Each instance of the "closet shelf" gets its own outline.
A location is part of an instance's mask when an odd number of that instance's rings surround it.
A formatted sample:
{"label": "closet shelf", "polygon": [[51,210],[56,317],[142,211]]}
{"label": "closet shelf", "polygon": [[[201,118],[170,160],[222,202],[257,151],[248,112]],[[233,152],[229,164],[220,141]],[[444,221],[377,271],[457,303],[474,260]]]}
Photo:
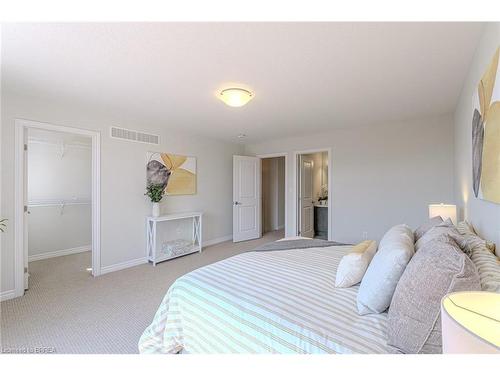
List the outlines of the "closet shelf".
{"label": "closet shelf", "polygon": [[59,206],[82,205],[90,205],[92,201],[88,200],[45,200],[41,201],[29,201],[28,203],[28,207],[38,207]]}

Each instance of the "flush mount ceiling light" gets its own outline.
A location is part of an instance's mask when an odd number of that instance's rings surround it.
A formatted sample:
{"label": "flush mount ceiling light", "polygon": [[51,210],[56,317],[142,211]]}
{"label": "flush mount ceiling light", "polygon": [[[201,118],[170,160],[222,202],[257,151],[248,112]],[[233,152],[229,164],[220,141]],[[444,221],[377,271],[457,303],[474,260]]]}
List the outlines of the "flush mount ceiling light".
{"label": "flush mount ceiling light", "polygon": [[239,107],[243,106],[249,102],[253,98],[253,94],[249,91],[245,89],[239,88],[228,88],[221,91],[219,96],[222,101],[229,106],[234,107]]}

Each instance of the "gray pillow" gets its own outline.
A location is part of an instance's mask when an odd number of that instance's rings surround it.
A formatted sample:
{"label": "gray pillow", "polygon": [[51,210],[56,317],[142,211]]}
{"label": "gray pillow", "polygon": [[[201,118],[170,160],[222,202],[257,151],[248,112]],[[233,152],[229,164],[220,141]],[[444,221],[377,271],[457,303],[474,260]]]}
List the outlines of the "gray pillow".
{"label": "gray pillow", "polygon": [[464,249],[465,245],[465,239],[458,231],[450,219],[447,220],[437,225],[432,228],[421,237],[415,244],[415,251],[417,251],[427,242],[434,240],[444,234],[449,236],[453,238],[457,243],[462,250]]}
{"label": "gray pillow", "polygon": [[379,244],[379,248],[372,260],[361,282],[357,297],[357,303],[358,313],[361,315],[372,313],[380,313],[386,310],[389,306],[396,286],[405,268],[414,252],[414,244],[413,231],[407,226],[403,224],[392,227],[384,236]]}
{"label": "gray pillow", "polygon": [[415,241],[417,241],[427,232],[435,226],[442,223],[443,219],[439,216],[435,216],[417,228],[414,232]]}
{"label": "gray pillow", "polygon": [[441,334],[440,307],[441,299],[448,293],[467,290],[480,290],[481,286],[478,273],[473,263],[459,248],[456,243],[450,236],[443,235],[424,244],[410,261],[397,286],[388,313],[388,344],[398,352],[414,354],[419,353],[442,353]]}

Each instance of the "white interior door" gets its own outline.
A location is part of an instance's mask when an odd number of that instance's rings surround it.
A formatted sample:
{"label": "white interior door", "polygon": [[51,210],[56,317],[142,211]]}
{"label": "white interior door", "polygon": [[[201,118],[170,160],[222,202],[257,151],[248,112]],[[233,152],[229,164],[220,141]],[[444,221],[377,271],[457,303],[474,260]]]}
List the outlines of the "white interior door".
{"label": "white interior door", "polygon": [[313,193],[313,160],[309,157],[305,155],[300,155],[300,170],[299,177],[300,181],[299,198],[300,215],[299,219],[300,225],[300,236],[312,238],[314,235],[314,216]]}
{"label": "white interior door", "polygon": [[237,242],[261,237],[262,222],[261,211],[261,159],[256,157],[239,156],[235,155],[233,158],[233,242]]}

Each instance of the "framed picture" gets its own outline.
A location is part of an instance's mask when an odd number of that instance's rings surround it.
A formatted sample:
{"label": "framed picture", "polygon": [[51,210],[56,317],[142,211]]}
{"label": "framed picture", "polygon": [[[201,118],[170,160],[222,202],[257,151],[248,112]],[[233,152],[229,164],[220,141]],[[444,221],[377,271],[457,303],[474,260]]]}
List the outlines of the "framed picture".
{"label": "framed picture", "polygon": [[475,197],[500,204],[500,83],[499,56],[500,48],[497,48],[492,60],[479,82],[473,100],[472,135],[472,166],[473,190]]}
{"label": "framed picture", "polygon": [[197,180],[196,175],[197,171],[196,158],[192,156],[186,156],[167,153],[149,152],[147,156],[147,184],[155,184],[164,186],[165,191],[167,195],[192,195],[196,194],[197,184]]}

